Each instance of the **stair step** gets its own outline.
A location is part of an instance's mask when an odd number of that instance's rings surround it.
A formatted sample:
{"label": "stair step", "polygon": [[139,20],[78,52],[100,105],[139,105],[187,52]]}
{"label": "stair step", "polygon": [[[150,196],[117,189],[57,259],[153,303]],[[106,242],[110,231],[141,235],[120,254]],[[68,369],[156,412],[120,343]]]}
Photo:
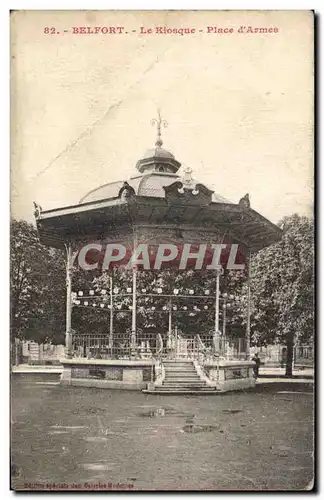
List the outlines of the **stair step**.
{"label": "stair step", "polygon": [[195,367],[191,365],[177,366],[179,365],[174,366],[164,365],[165,369],[170,370],[195,370]]}
{"label": "stair step", "polygon": [[172,370],[164,369],[165,373],[197,373],[196,370]]}
{"label": "stair step", "polygon": [[170,385],[162,384],[164,385],[160,386],[157,388],[155,389],[161,389],[165,390],[172,389],[172,390],[177,389],[187,389],[185,390],[195,389],[195,388],[200,390],[209,389],[210,389],[210,386],[204,385],[192,384],[188,385],[184,384],[174,386]]}
{"label": "stair step", "polygon": [[212,389],[204,390],[197,390],[199,391],[191,390],[175,390],[161,391],[160,389],[152,391],[148,390],[144,390],[141,392],[145,393],[150,394],[164,395],[162,396],[173,395],[195,395],[200,396],[217,395],[222,394],[222,391],[218,391],[211,388]]}
{"label": "stair step", "polygon": [[192,361],[180,362],[170,362],[164,361],[162,362],[166,365],[173,366],[178,366],[193,365],[193,362]]}
{"label": "stair step", "polygon": [[183,358],[170,358],[166,359],[163,359],[163,362],[166,363],[192,363],[192,361],[191,359]]}
{"label": "stair step", "polygon": [[168,366],[185,366],[192,365],[193,367],[193,363],[192,361],[188,362],[167,362],[163,361],[163,365],[164,364]]}
{"label": "stair step", "polygon": [[194,387],[190,388],[171,388],[163,387],[163,386],[151,392],[162,393],[209,393],[216,392],[216,390],[211,387],[197,388]]}
{"label": "stair step", "polygon": [[163,384],[164,385],[172,387],[181,386],[205,386],[205,384],[200,382],[201,381],[193,381],[189,382],[185,381],[180,381],[174,382],[164,381]]}
{"label": "stair step", "polygon": [[180,378],[176,379],[172,378],[165,378],[164,381],[165,382],[172,384],[181,384],[182,382],[186,382],[189,384],[195,384],[198,382],[205,382],[202,380],[199,379],[201,378],[190,378],[192,379],[184,378]]}
{"label": "stair step", "polygon": [[209,387],[191,386],[162,386],[158,388],[158,390],[167,391],[172,391],[176,390],[183,391],[204,391],[205,389],[209,389]]}
{"label": "stair step", "polygon": [[195,368],[193,367],[176,367],[172,368],[168,367],[164,367],[165,369],[165,371],[174,372],[180,371],[183,372],[196,372]]}
{"label": "stair step", "polygon": [[167,366],[193,366],[193,362],[192,361],[186,362],[167,362],[163,361],[163,364]]}
{"label": "stair step", "polygon": [[163,383],[161,387],[168,387],[173,389],[182,387],[183,388],[188,388],[193,387],[198,388],[199,386],[199,389],[207,386],[205,384],[201,384],[198,382],[195,384],[187,384],[184,382],[180,383],[182,384],[167,384]]}

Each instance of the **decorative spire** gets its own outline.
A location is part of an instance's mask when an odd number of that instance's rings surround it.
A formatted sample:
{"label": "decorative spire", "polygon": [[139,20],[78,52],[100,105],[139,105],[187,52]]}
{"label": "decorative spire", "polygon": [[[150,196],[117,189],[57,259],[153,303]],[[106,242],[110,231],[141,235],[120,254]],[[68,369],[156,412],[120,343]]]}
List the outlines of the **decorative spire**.
{"label": "decorative spire", "polygon": [[195,182],[191,174],[192,174],[193,170],[188,166],[184,169],[184,176],[182,180],[183,184],[182,190],[178,191],[184,193],[184,189],[192,190],[192,194],[196,195],[199,194],[199,188],[198,190]]}
{"label": "decorative spire", "polygon": [[164,120],[161,118],[160,109],[158,109],[158,117],[156,120],[155,118],[151,120],[151,125],[157,125],[157,139],[155,143],[155,144],[157,147],[161,147],[163,143],[162,139],[161,138],[161,126],[166,127],[168,126],[168,122],[165,120]]}
{"label": "decorative spire", "polygon": [[183,181],[184,185],[188,187],[192,187],[193,181],[192,175],[191,175],[193,171],[188,165],[184,170],[185,175],[184,176]]}

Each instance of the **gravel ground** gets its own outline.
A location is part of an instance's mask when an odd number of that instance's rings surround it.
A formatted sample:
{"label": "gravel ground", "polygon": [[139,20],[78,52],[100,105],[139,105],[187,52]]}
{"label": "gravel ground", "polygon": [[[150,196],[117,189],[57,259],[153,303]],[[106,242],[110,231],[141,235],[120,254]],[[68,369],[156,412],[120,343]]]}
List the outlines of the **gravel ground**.
{"label": "gravel ground", "polygon": [[12,375],[11,404],[12,430],[11,434],[12,484],[13,489],[66,489],[201,490],[298,490],[308,488],[313,479],[313,403],[312,384],[284,383],[258,385],[253,391],[232,393],[214,396],[184,396],[148,395],[138,392],[105,390],[75,387],[63,387],[57,384],[58,375],[16,375]]}

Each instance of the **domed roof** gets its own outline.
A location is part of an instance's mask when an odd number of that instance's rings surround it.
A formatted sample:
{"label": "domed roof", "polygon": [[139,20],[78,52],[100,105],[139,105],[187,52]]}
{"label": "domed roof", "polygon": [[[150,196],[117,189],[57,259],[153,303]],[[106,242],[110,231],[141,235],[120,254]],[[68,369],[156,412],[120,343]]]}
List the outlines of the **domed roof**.
{"label": "domed roof", "polygon": [[157,141],[155,147],[147,150],[141,159],[137,162],[136,167],[141,173],[152,171],[175,173],[180,169],[181,163],[175,159],[174,155],[170,152],[162,147],[162,141]]}
{"label": "domed roof", "polygon": [[[171,184],[180,178],[179,176],[171,173],[151,172],[128,179],[128,183],[134,190],[136,196],[141,196],[164,197],[165,195],[163,187]],[[124,181],[113,182],[105,184],[87,193],[80,201],[80,203],[84,203],[118,197],[120,189],[122,188]]]}
{"label": "domed roof", "polygon": [[154,148],[148,149],[144,155],[143,155],[142,159],[155,158],[162,158],[175,159],[174,155],[172,153],[165,149],[159,146],[157,146]]}
{"label": "domed roof", "polygon": [[[171,185],[176,181],[182,181],[182,177],[176,174],[169,172],[152,172],[133,177],[128,180],[128,184],[134,189],[136,196],[142,196],[164,198],[165,194],[164,187]],[[102,185],[90,191],[81,199],[79,203],[85,203],[104,200],[118,197],[120,189],[121,189],[125,181],[117,181]],[[213,202],[222,203],[231,203],[229,200],[213,192],[212,199]]]}

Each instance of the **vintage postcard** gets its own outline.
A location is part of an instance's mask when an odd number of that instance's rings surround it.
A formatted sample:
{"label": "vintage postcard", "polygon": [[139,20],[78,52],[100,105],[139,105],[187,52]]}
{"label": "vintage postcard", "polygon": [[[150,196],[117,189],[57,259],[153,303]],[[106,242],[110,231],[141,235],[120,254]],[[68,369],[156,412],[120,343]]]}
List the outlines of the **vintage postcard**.
{"label": "vintage postcard", "polygon": [[11,12],[11,323],[10,327],[11,393],[11,489],[18,491],[301,491],[315,488],[314,444],[314,244],[313,196],[314,158],[314,13],[310,11],[24,11]]}

